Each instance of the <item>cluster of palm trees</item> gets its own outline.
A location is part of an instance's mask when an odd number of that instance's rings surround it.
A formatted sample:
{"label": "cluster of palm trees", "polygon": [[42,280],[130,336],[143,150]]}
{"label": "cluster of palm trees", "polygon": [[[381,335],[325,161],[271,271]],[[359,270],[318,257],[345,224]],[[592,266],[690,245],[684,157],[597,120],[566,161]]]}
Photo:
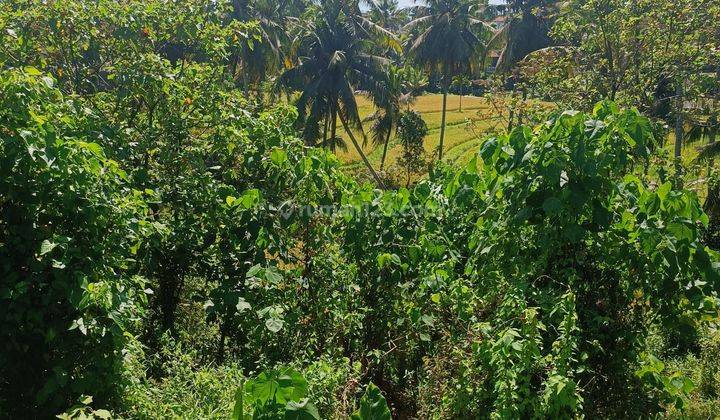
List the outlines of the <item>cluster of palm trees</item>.
{"label": "cluster of palm trees", "polygon": [[372,100],[377,111],[364,121],[372,121],[372,142],[383,147],[380,169],[384,167],[391,135],[403,110],[427,83],[428,75],[434,76],[443,95],[442,115],[438,159],[443,157],[448,88],[458,75],[466,78],[484,71],[485,55],[498,41],[498,32],[485,22],[492,17],[490,9],[478,0],[426,0],[409,9],[400,9],[396,0],[352,0],[287,0],[278,2],[269,0],[233,0],[235,14],[238,19],[259,21],[263,40],[259,46],[245,49],[235,70],[245,88],[256,86],[272,76],[271,68],[276,68],[275,86],[295,95],[299,116],[297,123],[307,144],[331,148],[346,147],[338,134],[338,121],[370,172],[381,185],[380,178],[366,157],[361,146],[367,141],[355,94],[361,90]]}

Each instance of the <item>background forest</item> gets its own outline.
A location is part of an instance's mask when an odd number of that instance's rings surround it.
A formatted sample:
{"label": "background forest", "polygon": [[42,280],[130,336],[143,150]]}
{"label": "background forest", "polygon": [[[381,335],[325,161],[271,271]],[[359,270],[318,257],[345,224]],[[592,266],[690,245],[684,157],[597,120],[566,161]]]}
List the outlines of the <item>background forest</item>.
{"label": "background forest", "polygon": [[459,418],[711,418],[720,413],[720,253],[720,187],[716,167],[720,82],[720,3],[716,0],[511,0],[501,5],[465,0],[427,0],[402,9],[395,0],[45,0],[0,1],[0,418],[454,419]]}

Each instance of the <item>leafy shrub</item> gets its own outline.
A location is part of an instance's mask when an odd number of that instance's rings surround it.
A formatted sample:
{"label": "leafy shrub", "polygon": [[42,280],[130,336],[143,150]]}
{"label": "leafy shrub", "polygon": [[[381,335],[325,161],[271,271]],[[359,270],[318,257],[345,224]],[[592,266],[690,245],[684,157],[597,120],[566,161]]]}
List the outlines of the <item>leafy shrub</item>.
{"label": "leafy shrub", "polygon": [[143,235],[144,226],[140,219],[146,210],[141,192],[127,188],[127,176],[114,161],[107,159],[101,146],[92,141],[94,134],[88,127],[91,111],[66,98],[53,87],[54,80],[33,68],[0,73],[0,302],[4,309],[0,318],[0,336],[3,344],[0,353],[0,389],[10,414],[32,412],[54,414],[67,407],[77,394],[92,394],[106,401],[112,394],[125,334],[133,331],[146,303],[143,279],[132,275],[134,247]]}
{"label": "leafy shrub", "polygon": [[720,409],[720,339],[717,331],[710,330],[703,333],[699,343],[699,351],[672,357],[666,357],[668,370],[683,373],[694,385],[694,389],[683,402],[682,409],[671,407],[668,414],[670,418],[712,418]]}
{"label": "leafy shrub", "polygon": [[361,375],[359,362],[352,363],[347,358],[334,359],[327,357],[322,357],[301,369],[308,381],[309,397],[317,407],[322,418],[341,418],[346,417],[352,413],[355,403],[356,392],[360,386]]}
{"label": "leafy shrub", "polygon": [[[306,397],[308,385],[302,374],[292,368],[283,368],[278,370],[272,369],[263,372],[253,379],[247,381],[236,393],[236,400],[233,412],[232,419],[236,420],[249,419],[320,419],[317,409]],[[246,413],[244,405],[250,405],[253,414]]]}
{"label": "leafy shrub", "polygon": [[[483,172],[474,161],[461,171],[449,169],[435,172],[430,180],[418,184],[413,191],[388,192],[363,199],[372,208],[347,223],[346,251],[358,264],[368,309],[365,321],[367,347],[393,353],[371,365],[371,379],[408,389],[401,372],[420,358],[427,361],[424,384],[432,389],[422,394],[420,411],[426,415],[439,411],[451,416],[473,417],[489,412],[498,417],[535,415],[566,416],[575,413],[645,413],[660,410],[659,401],[626,396],[641,391],[643,375],[634,376],[648,331],[648,318],[667,328],[679,329],[680,339],[691,340],[700,319],[717,311],[712,293],[719,277],[711,264],[718,256],[700,243],[700,225],[708,223],[694,194],[664,184],[654,190],[632,170],[645,161],[652,138],[650,122],[633,111],[622,111],[610,103],[599,104],[593,114],[560,113],[533,132],[527,126],[486,142],[482,148]],[[405,398],[390,387],[384,388],[397,402]],[[382,249],[367,244],[376,244],[379,238],[387,238]]]}
{"label": "leafy shrub", "polygon": [[[334,155],[304,145],[293,127],[298,111],[287,105],[268,107],[248,99],[246,74],[247,57],[262,58],[269,21],[240,22],[237,15],[283,11],[254,9],[273,2],[139,1],[54,2],[14,0],[0,3],[0,305],[0,410],[3,416],[106,415],[84,404],[81,395],[94,395],[98,406],[127,417],[229,417],[240,381],[264,371],[240,390],[242,416],[383,417],[415,418],[646,417],[668,409],[708,414],[716,401],[716,345],[697,340],[717,321],[718,255],[710,246],[715,227],[702,239],[708,220],[695,195],[671,184],[648,167],[654,147],[654,126],[638,113],[603,101],[590,113],[556,112],[534,127],[521,127],[487,140],[465,168],[436,166],[410,189],[412,176],[424,168],[422,139],[427,129],[418,114],[403,113],[398,132],[405,149],[406,188],[383,191],[345,177]],[[352,12],[356,2],[322,2]],[[318,4],[309,7],[303,19],[319,16]]]}
{"label": "leafy shrub", "polygon": [[398,123],[397,132],[402,148],[402,153],[398,160],[398,164],[405,169],[407,176],[406,186],[409,186],[410,180],[412,175],[421,173],[425,170],[426,164],[426,159],[423,141],[429,131],[427,125],[418,112],[414,111],[406,111],[401,114]]}
{"label": "leafy shrub", "polygon": [[[138,340],[129,341],[124,352],[123,377],[123,389],[117,412],[126,418],[208,418],[227,419],[231,413],[236,388],[242,383],[244,376],[238,367],[230,364],[222,366],[210,366],[200,363],[197,352],[187,348],[166,334],[162,339],[162,354],[146,353]],[[164,377],[152,377],[150,367],[157,363],[155,359],[163,359]]]}
{"label": "leafy shrub", "polygon": [[382,395],[381,391],[374,384],[370,383],[367,387],[364,395],[360,400],[360,406],[357,411],[350,416],[351,420],[391,420],[391,415],[385,399]]}
{"label": "leafy shrub", "polygon": [[90,396],[81,396],[78,403],[72,407],[66,412],[56,416],[58,418],[62,420],[66,420],[79,419],[83,420],[90,419],[108,419],[112,418],[112,414],[110,411],[103,409],[93,409],[91,405],[94,399]]}

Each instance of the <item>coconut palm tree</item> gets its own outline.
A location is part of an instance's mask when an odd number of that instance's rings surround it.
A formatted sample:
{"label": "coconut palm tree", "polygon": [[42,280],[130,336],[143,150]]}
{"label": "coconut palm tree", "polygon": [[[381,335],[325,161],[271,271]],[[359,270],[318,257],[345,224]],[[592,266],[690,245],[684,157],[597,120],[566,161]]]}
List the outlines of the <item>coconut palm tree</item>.
{"label": "coconut palm tree", "polygon": [[424,66],[430,71],[438,72],[441,76],[441,85],[443,96],[441,128],[438,155],[442,160],[447,104],[447,94],[453,75],[473,73],[476,64],[485,53],[486,42],[492,37],[492,28],[478,18],[483,9],[476,0],[427,0],[425,5],[416,6],[413,11],[413,20],[404,28],[415,35],[409,45],[408,53],[417,63]]}
{"label": "coconut palm tree", "polygon": [[557,0],[508,0],[506,7],[509,13],[503,27],[498,30],[489,44],[492,48],[500,51],[496,71],[503,72],[510,71],[516,64],[532,52],[546,48],[552,45],[552,40],[549,35],[552,21],[556,12]]}
{"label": "coconut palm tree", "polygon": [[462,99],[465,94],[466,90],[472,87],[472,81],[467,75],[463,74],[459,74],[453,78],[452,83],[453,87],[459,90],[459,107],[458,111],[462,114]]}
{"label": "coconut palm tree", "polygon": [[[369,20],[379,27],[384,29],[394,34],[398,34],[400,30],[409,19],[409,15],[407,9],[398,9],[398,0],[362,0],[368,7],[368,11],[363,15]],[[389,58],[395,62],[402,62],[402,49],[399,43],[395,41],[395,37],[385,37],[382,39],[389,42],[380,42],[375,46],[375,50],[378,55]]]}
{"label": "coconut palm tree", "polygon": [[379,170],[383,170],[387,154],[387,150],[392,132],[396,127],[401,114],[401,110],[404,105],[409,106],[420,92],[420,88],[416,87],[418,71],[410,67],[387,66],[385,88],[381,91],[372,93],[371,96],[375,105],[379,109],[366,120],[373,121],[372,132],[372,140],[374,144],[384,146]]}
{"label": "coconut palm tree", "polygon": [[408,18],[408,14],[406,9],[398,9],[398,0],[364,0],[369,9],[368,16],[370,20],[388,30],[396,33],[406,22]]}
{"label": "coconut palm tree", "polygon": [[409,112],[410,106],[414,101],[414,99],[421,95],[427,87],[428,83],[428,76],[420,69],[407,65],[402,68],[403,78],[403,82],[405,90],[405,94],[408,96],[408,100],[403,102]]}
{"label": "coconut palm tree", "polygon": [[279,69],[283,61],[283,45],[288,43],[287,29],[293,15],[301,13],[305,6],[302,1],[296,0],[233,0],[232,18],[242,21],[254,21],[258,23],[261,38],[259,42],[252,45],[244,44],[240,49],[232,64],[233,74],[241,73],[240,80],[247,93],[251,86],[259,86],[269,74],[274,73]]}
{"label": "coconut palm tree", "polygon": [[299,52],[295,65],[284,72],[278,82],[287,89],[301,92],[297,105],[299,113],[298,121],[307,144],[316,144],[318,138],[322,138],[322,146],[327,147],[338,143],[337,124],[338,119],[364,163],[379,185],[383,184],[356,139],[353,130],[357,130],[365,138],[354,91],[361,89],[370,92],[382,92],[386,86],[386,75],[383,69],[388,63],[387,59],[367,53],[375,36],[389,36],[388,32],[361,16],[357,1],[339,0],[328,0],[316,5],[315,19],[304,23],[294,48]]}

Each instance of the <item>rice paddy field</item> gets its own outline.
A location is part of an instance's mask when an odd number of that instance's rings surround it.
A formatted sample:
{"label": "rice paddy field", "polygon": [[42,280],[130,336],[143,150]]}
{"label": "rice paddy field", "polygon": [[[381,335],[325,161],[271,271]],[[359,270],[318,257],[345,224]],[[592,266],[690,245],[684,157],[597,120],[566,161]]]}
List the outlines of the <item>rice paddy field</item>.
{"label": "rice paddy field", "polygon": [[[490,100],[480,97],[462,96],[462,111],[460,111],[460,96],[449,95],[443,160],[448,163],[464,164],[476,153],[485,134],[504,128],[507,124],[507,116],[502,114]],[[437,148],[439,144],[442,109],[442,94],[428,94],[418,98],[410,108],[420,112],[430,131],[425,139],[425,149],[429,158],[437,155]],[[348,171],[363,170],[363,164],[360,156],[345,133],[341,130],[341,136],[346,140],[347,150],[337,150],[336,153]],[[373,145],[370,139],[370,122],[363,124],[368,140],[362,149],[375,169],[379,168],[382,155],[382,145]],[[389,145],[385,165],[387,171],[392,172],[401,153],[401,147],[392,135]],[[369,99],[363,96],[358,96],[358,103],[361,119],[371,115],[375,110]],[[355,132],[357,140],[361,142],[362,135]]]}
{"label": "rice paddy field", "polygon": [[[507,127],[508,118],[501,100],[494,102],[484,97],[462,96],[462,111],[460,111],[460,97],[456,95],[448,95],[447,123],[443,159],[445,163],[462,165],[468,162],[478,151],[484,139],[493,132],[502,131]],[[425,149],[428,161],[437,159],[442,111],[442,94],[428,94],[420,97],[410,107],[421,114],[430,131],[425,139]],[[690,144],[683,148],[683,162],[688,170],[696,179],[690,181],[686,187],[695,191],[702,198],[706,192],[704,186],[706,174],[703,166],[694,161],[697,156],[699,144]],[[335,151],[347,172],[354,174],[367,172],[361,159],[345,132],[340,128],[339,133],[345,140],[348,149]],[[401,153],[401,147],[392,133],[384,169],[386,176],[401,177],[397,161]],[[374,145],[371,140],[371,122],[364,122],[363,127],[368,140],[362,148],[375,170],[379,170],[382,154],[382,145]],[[357,100],[361,118],[365,118],[376,111],[368,97],[358,96]],[[668,157],[672,155],[674,135],[671,131],[663,144]],[[362,143],[362,133],[356,132],[356,139]]]}

